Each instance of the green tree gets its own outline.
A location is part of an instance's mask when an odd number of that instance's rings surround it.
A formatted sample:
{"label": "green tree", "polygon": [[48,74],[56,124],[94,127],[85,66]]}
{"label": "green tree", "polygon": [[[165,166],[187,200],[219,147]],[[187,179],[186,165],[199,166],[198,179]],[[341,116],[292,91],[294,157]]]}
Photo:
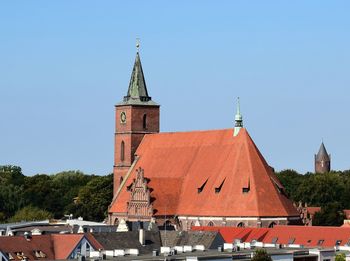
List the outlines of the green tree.
{"label": "green tree", "polygon": [[107,211],[108,207],[112,200],[113,192],[113,174],[105,176],[97,176],[92,179],[87,185],[80,189],[77,201],[75,205],[71,207],[70,211],[76,216],[82,216],[84,219],[94,221],[103,221],[107,216]]}
{"label": "green tree", "polygon": [[279,179],[281,183],[284,187],[288,196],[289,196],[291,200],[295,201],[299,201],[301,199],[297,196],[296,192],[298,188],[302,182],[304,176],[300,174],[294,170],[288,169],[277,173],[276,174]]}
{"label": "green tree", "polygon": [[[0,221],[3,222],[11,218],[18,211],[25,206],[29,205],[38,209],[43,209],[49,212],[55,218],[62,218],[64,214],[69,214],[71,213],[95,220],[103,219],[106,213],[108,206],[111,201],[113,185],[113,179],[111,175],[105,177],[101,177],[92,175],[87,175],[79,171],[65,171],[53,175],[39,174],[32,176],[24,176],[20,167],[8,165],[6,166],[0,166]],[[96,206],[97,212],[92,208],[85,207],[84,204]],[[105,190],[99,192],[99,188]],[[77,201],[80,196],[81,202]]]}
{"label": "green tree", "polygon": [[37,207],[41,209],[45,209],[53,213],[59,208],[60,204],[60,200],[61,196],[53,186],[52,177],[48,175],[44,174],[39,174],[29,177],[25,177],[24,192],[24,197],[26,201],[26,205],[31,205]]}
{"label": "green tree", "polygon": [[267,253],[265,249],[257,249],[254,253],[254,257],[253,255],[252,261],[272,261],[272,259]]}
{"label": "green tree", "polygon": [[23,191],[22,186],[20,187],[16,186],[12,184],[7,184],[9,185],[0,185],[0,212],[2,213],[1,218],[2,221],[12,216],[17,210],[23,206],[24,206]]}
{"label": "green tree", "polygon": [[96,177],[92,175],[86,175],[79,171],[65,171],[52,176],[52,188],[55,192],[55,196],[59,198],[56,199],[56,204],[55,209],[51,210],[55,215],[55,217],[59,218],[66,214],[70,214],[66,211],[69,210],[71,205],[74,204],[74,200],[78,195],[80,189],[87,185],[87,183]]}
{"label": "green tree", "polygon": [[346,259],[345,253],[338,253],[335,258],[335,261],[345,261]]}
{"label": "green tree", "polygon": [[36,207],[31,206],[27,206],[17,211],[14,216],[9,219],[10,222],[30,221],[38,221],[40,220],[51,219],[53,214],[45,210],[40,209]]}
{"label": "green tree", "polygon": [[330,203],[326,205],[322,208],[320,212],[316,212],[313,221],[313,225],[316,226],[339,226],[343,224],[344,216],[342,209],[343,210],[342,206],[338,203],[337,202],[333,203]]}
{"label": "green tree", "polygon": [[22,171],[20,167],[11,165],[3,165],[5,166],[0,166],[0,184],[7,185],[12,184],[10,185],[20,186],[23,184],[25,176],[22,173]]}
{"label": "green tree", "polygon": [[19,208],[23,206],[23,189],[22,189],[25,177],[22,172],[20,167],[9,165],[4,166],[0,166],[0,213],[1,211],[0,218],[1,223],[14,214]]}
{"label": "green tree", "polygon": [[331,173],[325,173],[309,174],[304,176],[303,180],[298,188],[296,192],[297,196],[296,197],[310,205],[322,207],[331,202],[341,203],[341,199],[344,194],[345,188],[344,181],[338,173]]}

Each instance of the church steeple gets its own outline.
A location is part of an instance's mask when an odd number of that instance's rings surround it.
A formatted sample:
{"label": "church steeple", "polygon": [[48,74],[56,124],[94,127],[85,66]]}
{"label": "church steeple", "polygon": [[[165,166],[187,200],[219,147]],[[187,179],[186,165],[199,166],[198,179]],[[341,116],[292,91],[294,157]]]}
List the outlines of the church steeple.
{"label": "church steeple", "polygon": [[237,108],[235,118],[234,137],[235,136],[237,136],[240,130],[243,126],[243,120],[242,116],[240,112],[240,105],[239,96],[237,99]]}
{"label": "church steeple", "polygon": [[127,93],[122,102],[117,105],[159,105],[153,101],[152,100],[148,93],[145,80],[139,53],[139,43],[137,43],[136,48],[137,46],[137,51],[135,60],[131,76]]}
{"label": "church steeple", "polygon": [[137,43],[137,48],[136,57],[131,76],[127,93],[122,102],[121,102],[116,105],[115,124],[115,140],[114,163],[114,192],[116,192],[127,172],[133,163],[135,158],[135,153],[145,134],[159,133],[159,118],[160,106],[153,101],[149,95],[147,90],[141,63],[138,47],[139,47]]}

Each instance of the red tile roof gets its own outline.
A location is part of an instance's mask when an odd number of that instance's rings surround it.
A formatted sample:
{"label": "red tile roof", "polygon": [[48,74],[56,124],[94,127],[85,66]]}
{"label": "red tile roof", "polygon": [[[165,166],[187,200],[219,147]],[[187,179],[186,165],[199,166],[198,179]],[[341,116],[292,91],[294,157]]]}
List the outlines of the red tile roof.
{"label": "red tile roof", "polygon": [[250,242],[253,240],[262,241],[264,237],[268,232],[271,228],[254,228],[226,227],[204,227],[200,226],[196,227],[195,226],[190,229],[196,231],[218,231],[224,239],[225,242],[229,243],[233,243],[235,239],[239,239],[243,242]]}
{"label": "red tile roof", "polygon": [[192,227],[191,230],[215,231],[219,231],[226,243],[232,243],[235,239],[239,239],[243,242],[250,242],[253,240],[266,243],[270,243],[274,242],[278,244],[296,244],[303,245],[306,247],[335,247],[337,240],[342,247],[350,241],[350,227],[332,227],[310,226],[276,226],[272,228],[249,228],[227,227]]}
{"label": "red tile roof", "polygon": [[78,243],[83,239],[84,234],[53,234],[51,235],[53,243],[53,244],[55,251],[55,259],[67,259],[71,253],[76,247]]}
{"label": "red tile roof", "polygon": [[[275,226],[274,228],[269,230],[269,231],[262,241],[265,243],[271,243],[274,238],[278,238],[277,239],[276,243],[283,244],[288,244],[290,239],[295,238],[294,244],[298,244],[303,245],[306,247],[315,247],[319,246],[324,247],[334,247],[337,240],[341,240],[340,245],[345,245],[349,241],[350,237],[350,228],[346,227],[332,227],[310,226]],[[324,240],[322,244],[318,244],[322,241],[320,240]]]}
{"label": "red tile roof", "polygon": [[[94,249],[103,249],[102,245],[89,233],[84,234],[62,234],[40,235],[36,235],[32,236],[27,239],[23,236],[4,236],[0,237],[0,250],[6,253],[10,253],[16,260],[20,260],[15,253],[18,252],[23,252],[24,256],[25,256],[32,260],[36,259],[45,260],[63,259],[67,259],[71,253],[76,247],[83,238],[85,236]],[[42,251],[46,257],[38,258],[35,255],[34,251]]]}
{"label": "red tile roof", "polygon": [[321,207],[307,207],[307,212],[311,214],[311,215],[315,215],[314,214],[321,211]]}
{"label": "red tile roof", "polygon": [[39,258],[45,260],[51,260],[55,259],[54,250],[51,241],[50,235],[39,235],[37,236],[33,236],[27,240],[24,236],[0,236],[0,251],[7,253],[10,253],[12,257],[16,260],[20,260],[15,253],[18,252],[23,252],[24,256],[25,256],[31,260],[40,259],[35,257],[34,250],[38,251],[42,251],[46,256],[45,258]]}
{"label": "red tile roof", "polygon": [[[120,193],[114,200],[109,211],[112,212],[127,213],[127,203],[130,199],[130,193],[126,188],[134,181],[136,170],[140,167],[144,169],[144,176],[149,179],[148,187],[152,188],[151,197],[155,198],[152,206],[156,211],[155,215],[180,215],[223,216],[279,217],[300,216],[291,202],[280,191],[284,189],[268,165],[245,129],[241,129],[239,135],[233,138],[233,129],[219,130],[151,134],[145,135],[136,153],[139,159]],[[243,188],[249,189],[249,193],[242,193]],[[202,192],[198,193],[198,188],[204,186]],[[221,187],[220,193],[214,192]]]}
{"label": "red tile roof", "polygon": [[104,249],[104,248],[96,238],[90,233],[85,233],[85,236],[87,240],[88,240],[91,245],[95,250]]}
{"label": "red tile roof", "polygon": [[53,234],[51,235],[55,252],[55,259],[65,259],[69,257],[73,250],[77,247],[78,243],[82,240],[84,236],[89,242],[95,250],[102,249],[103,249],[102,245],[89,233],[85,233],[87,234]]}

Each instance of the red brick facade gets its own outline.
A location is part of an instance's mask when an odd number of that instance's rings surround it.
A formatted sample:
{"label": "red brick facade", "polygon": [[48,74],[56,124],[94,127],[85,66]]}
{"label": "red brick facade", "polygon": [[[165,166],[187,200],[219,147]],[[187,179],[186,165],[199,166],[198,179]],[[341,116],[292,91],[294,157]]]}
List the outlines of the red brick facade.
{"label": "red brick facade", "polygon": [[[159,106],[120,105],[116,105],[115,124],[115,141],[114,164],[114,193],[115,193],[125,175],[134,161],[134,155],[145,134],[155,133],[159,133]],[[126,116],[124,122],[122,119],[124,112]]]}

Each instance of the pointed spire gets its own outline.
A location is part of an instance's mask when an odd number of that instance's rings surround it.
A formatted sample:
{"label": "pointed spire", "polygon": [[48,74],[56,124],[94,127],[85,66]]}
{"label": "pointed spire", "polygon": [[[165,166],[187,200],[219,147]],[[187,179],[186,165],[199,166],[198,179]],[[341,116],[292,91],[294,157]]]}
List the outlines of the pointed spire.
{"label": "pointed spire", "polygon": [[126,98],[129,99],[139,99],[142,101],[147,101],[151,99],[152,98],[148,96],[148,93],[144,76],[140,59],[139,52],[137,52],[133,69],[131,77],[127,94]]}
{"label": "pointed spire", "polygon": [[240,112],[240,101],[238,96],[237,101],[237,106],[235,118],[235,119],[234,136],[237,136],[240,130],[243,126],[243,118]]}
{"label": "pointed spire", "polygon": [[325,161],[329,161],[330,159],[329,154],[328,154],[323,142],[322,140],[322,142],[318,152],[316,156],[316,160],[321,161],[321,160]]}
{"label": "pointed spire", "polygon": [[123,102],[122,102],[117,105],[157,105],[156,103],[152,101],[151,97],[148,94],[140,57],[139,53],[139,49],[140,45],[138,38],[137,40],[136,47],[137,49],[136,56],[131,76],[129,84],[128,91],[126,96],[124,96]]}

